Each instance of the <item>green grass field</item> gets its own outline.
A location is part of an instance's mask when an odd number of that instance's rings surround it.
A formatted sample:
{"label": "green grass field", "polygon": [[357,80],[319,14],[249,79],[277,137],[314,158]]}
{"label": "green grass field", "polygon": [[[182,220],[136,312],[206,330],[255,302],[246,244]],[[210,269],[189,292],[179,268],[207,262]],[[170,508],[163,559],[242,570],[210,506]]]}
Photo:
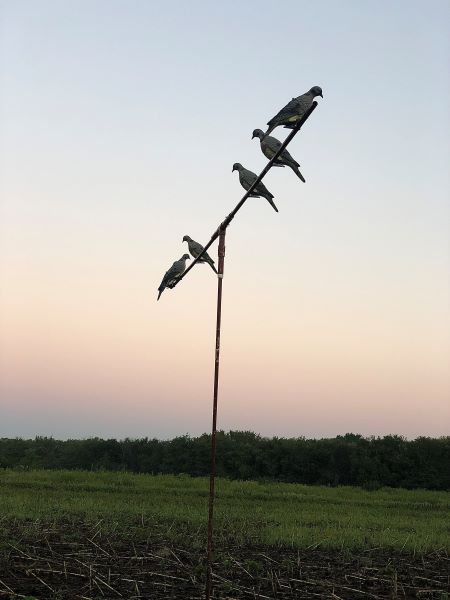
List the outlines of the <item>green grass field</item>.
{"label": "green grass field", "polygon": [[[450,549],[450,493],[419,490],[386,489],[370,491],[347,487],[332,488],[302,485],[229,481],[218,479],[215,517],[217,534],[258,541],[265,544],[287,544],[301,548],[318,545],[323,548],[350,549],[373,547],[401,549],[419,552]],[[112,526],[127,527],[141,519],[159,525],[173,538],[188,531],[201,533],[205,530],[207,509],[208,479],[183,476],[158,476],[103,472],[41,471],[20,472],[5,470],[0,472],[0,515],[3,520],[51,520],[75,517],[90,521],[101,519]]]}
{"label": "green grass field", "polygon": [[[370,491],[347,487],[333,488],[283,484],[219,480],[217,484],[213,578],[215,599],[291,600],[325,598],[332,600],[415,598],[422,600],[448,600],[450,592],[450,493],[385,489]],[[118,597],[139,600],[204,600],[205,554],[208,479],[183,476],[157,476],[102,472],[0,470],[0,597],[15,600],[26,598],[34,600],[101,600]]]}

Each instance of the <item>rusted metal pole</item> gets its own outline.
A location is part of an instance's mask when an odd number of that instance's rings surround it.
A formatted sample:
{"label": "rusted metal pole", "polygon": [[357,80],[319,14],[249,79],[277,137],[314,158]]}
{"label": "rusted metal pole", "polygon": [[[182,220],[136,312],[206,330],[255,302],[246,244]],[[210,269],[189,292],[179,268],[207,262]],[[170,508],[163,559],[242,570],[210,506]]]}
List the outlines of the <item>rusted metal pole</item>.
{"label": "rusted metal pole", "polygon": [[214,382],[212,423],[211,450],[210,485],[209,494],[208,531],[207,548],[207,563],[206,586],[206,600],[210,600],[212,591],[212,556],[213,534],[213,521],[215,490],[216,464],[216,440],[217,418],[218,388],[219,375],[220,353],[221,316],[222,298],[222,287],[224,267],[226,227],[219,227],[219,234],[218,257],[218,277],[217,300],[216,332],[215,351],[215,359]]}
{"label": "rusted metal pole", "polygon": [[276,161],[278,157],[289,144],[315,109],[318,103],[314,101],[309,109],[286,138],[274,156],[269,161],[252,185],[234,208],[221,223],[201,252],[191,263],[189,267],[168,287],[174,288],[190,271],[214,242],[219,237],[218,256],[218,282],[216,328],[214,390],[211,447],[211,458],[209,504],[208,521],[207,560],[206,589],[206,600],[211,600],[212,588],[212,560],[213,538],[213,522],[215,491],[216,463],[216,442],[218,387],[220,354],[221,308],[222,302],[222,284],[224,267],[225,247],[225,233],[232,220],[251,194],[253,190],[264,177]]}

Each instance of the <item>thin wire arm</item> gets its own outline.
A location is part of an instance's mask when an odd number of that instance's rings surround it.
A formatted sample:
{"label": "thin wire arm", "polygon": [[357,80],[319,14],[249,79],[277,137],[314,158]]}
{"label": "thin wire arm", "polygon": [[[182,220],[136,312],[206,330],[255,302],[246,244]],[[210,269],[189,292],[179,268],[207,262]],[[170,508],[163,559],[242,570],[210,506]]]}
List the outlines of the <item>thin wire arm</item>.
{"label": "thin wire arm", "polygon": [[232,220],[248,198],[253,190],[265,176],[279,156],[289,144],[318,105],[316,101],[314,101],[309,109],[287,137],[277,152],[264,168],[251,186],[233,210],[224,220],[213,234],[201,253],[196,257],[182,275],[176,279],[172,285],[168,286],[172,288],[176,286],[189,272],[205,253],[219,236],[221,229],[226,229]]}

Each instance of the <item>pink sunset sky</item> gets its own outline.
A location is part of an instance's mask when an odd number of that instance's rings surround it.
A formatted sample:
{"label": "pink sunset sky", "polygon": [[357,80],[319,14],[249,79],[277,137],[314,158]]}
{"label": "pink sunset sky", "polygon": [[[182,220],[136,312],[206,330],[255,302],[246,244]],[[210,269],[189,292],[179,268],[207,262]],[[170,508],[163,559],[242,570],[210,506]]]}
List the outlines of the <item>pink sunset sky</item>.
{"label": "pink sunset sky", "polygon": [[[103,1],[67,3],[4,2],[1,7],[0,194],[0,437],[47,435],[58,437],[166,437],[210,431],[213,374],[216,279],[208,266],[197,266],[175,290],[166,290],[156,303],[157,288],[166,269],[187,250],[181,239],[186,233],[203,244],[243,194],[236,173],[230,173],[235,161],[258,173],[266,162],[251,134],[291,98],[318,84],[324,89],[324,99],[289,149],[303,167],[306,185],[285,169],[273,169],[264,180],[281,211],[277,215],[264,200],[250,199],[228,231],[224,292],[219,428],[257,431],[263,435],[325,437],[352,432],[368,435],[400,434],[408,437],[449,435],[450,418],[449,153],[448,3],[410,1],[371,3],[327,1],[307,4],[287,1],[293,17],[279,22],[276,3],[140,2],[133,4]],[[283,140],[287,130],[277,128],[272,134]]]}

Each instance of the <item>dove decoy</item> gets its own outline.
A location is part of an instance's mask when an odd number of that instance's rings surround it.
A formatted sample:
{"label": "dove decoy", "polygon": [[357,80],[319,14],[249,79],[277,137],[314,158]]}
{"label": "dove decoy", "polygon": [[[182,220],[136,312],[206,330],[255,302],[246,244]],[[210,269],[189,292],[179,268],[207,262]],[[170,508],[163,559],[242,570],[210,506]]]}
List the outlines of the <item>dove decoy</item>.
{"label": "dove decoy", "polygon": [[315,97],[320,95],[323,99],[323,94],[322,89],[318,86],[314,86],[307,92],[293,99],[274,116],[268,123],[268,128],[265,134],[266,136],[270,134],[276,126],[284,125],[287,128],[294,128],[297,122],[302,118],[312,105]]}
{"label": "dove decoy", "polygon": [[186,266],[186,260],[190,260],[190,256],[188,254],[184,254],[179,260],[174,262],[167,272],[165,274],[158,289],[158,295],[157,300],[159,300],[162,293],[166,287],[172,286],[175,282],[185,270]]}
{"label": "dove decoy", "polygon": [[[182,241],[188,243],[188,248],[191,255],[194,259],[198,257],[203,251],[203,246],[199,243],[195,241],[189,236],[185,235]],[[217,275],[218,272],[214,265],[214,261],[206,251],[199,260],[198,263],[207,263]]]}
{"label": "dove decoy", "polygon": [[[256,174],[245,168],[239,163],[235,163],[232,168],[232,172],[236,170],[239,172],[239,179],[242,186],[246,191],[248,191],[257,178]],[[270,204],[276,212],[279,212],[278,209],[273,201],[274,196],[265,186],[261,181],[253,189],[250,196],[255,197],[264,197]]]}
{"label": "dove decoy", "polygon": [[[252,139],[256,137],[260,139],[260,145],[263,153],[267,158],[272,159],[281,147],[282,143],[277,139],[273,137],[265,135],[261,129],[255,129],[253,132]],[[305,180],[299,169],[300,166],[285,148],[273,164],[276,166],[289,166],[303,183]]]}

